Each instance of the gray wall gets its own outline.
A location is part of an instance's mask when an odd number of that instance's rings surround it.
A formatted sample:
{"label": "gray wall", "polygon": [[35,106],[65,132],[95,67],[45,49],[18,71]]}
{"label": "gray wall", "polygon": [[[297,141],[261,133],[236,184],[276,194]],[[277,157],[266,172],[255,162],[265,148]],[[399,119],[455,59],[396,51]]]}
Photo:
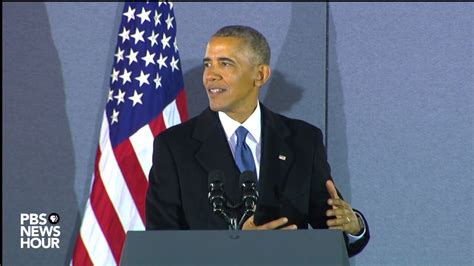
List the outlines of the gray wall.
{"label": "gray wall", "polygon": [[[201,83],[201,61],[209,35],[224,24],[245,24],[256,27],[266,35],[271,45],[273,76],[261,95],[261,100],[275,111],[310,122],[325,131],[325,85],[328,84],[328,153],[336,184],[352,205],[362,210],[368,219],[373,238],[364,252],[350,262],[362,265],[396,264],[405,265],[436,264],[467,265],[473,262],[472,180],[473,146],[473,94],[472,29],[473,5],[468,3],[448,4],[368,4],[330,3],[328,16],[329,38],[326,51],[326,4],[322,3],[175,3],[175,13],[178,27],[178,43],[184,75],[190,116],[197,114],[208,104]],[[3,257],[6,265],[38,264],[42,265],[65,264],[69,260],[81,214],[88,195],[102,112],[104,107],[122,8],[122,3],[5,3],[3,7],[3,121],[2,125],[3,137]],[[61,215],[61,250],[19,250],[19,212],[54,212]],[[325,80],[326,52],[328,52],[329,79]]]}
{"label": "gray wall", "polygon": [[460,265],[473,263],[473,186],[474,94],[472,45],[474,12],[472,3],[374,3],[368,4],[330,3],[329,110],[328,137],[329,155],[335,177],[348,176],[353,206],[360,206],[368,219],[373,233],[371,243],[357,262],[374,265],[382,263],[400,265]]}

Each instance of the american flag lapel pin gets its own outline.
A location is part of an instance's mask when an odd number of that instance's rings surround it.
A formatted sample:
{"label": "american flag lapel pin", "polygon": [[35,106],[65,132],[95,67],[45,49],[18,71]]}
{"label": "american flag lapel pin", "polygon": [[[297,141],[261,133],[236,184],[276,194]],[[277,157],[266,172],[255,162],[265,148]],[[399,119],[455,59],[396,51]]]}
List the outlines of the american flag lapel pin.
{"label": "american flag lapel pin", "polygon": [[286,156],[282,155],[279,155],[278,159],[279,158],[281,160],[286,161]]}

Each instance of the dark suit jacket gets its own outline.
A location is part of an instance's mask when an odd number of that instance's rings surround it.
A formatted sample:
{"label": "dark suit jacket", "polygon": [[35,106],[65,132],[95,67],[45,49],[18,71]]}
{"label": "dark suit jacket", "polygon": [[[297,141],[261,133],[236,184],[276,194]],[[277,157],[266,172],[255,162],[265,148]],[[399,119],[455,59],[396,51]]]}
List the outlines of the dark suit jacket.
{"label": "dark suit jacket", "polygon": [[[149,186],[146,198],[146,230],[175,229],[227,229],[228,225],[219,217],[213,213],[208,202],[208,175],[210,171],[217,169],[224,171],[224,186],[227,197],[234,203],[240,201],[239,177],[240,173],[235,163],[223,129],[217,114],[208,108],[195,118],[162,132],[154,141],[153,164],[149,178]],[[308,223],[313,228],[327,228],[325,212],[329,207],[326,200],[330,197],[326,189],[325,182],[330,176],[330,168],[327,162],[321,130],[303,121],[292,119],[273,113],[260,104],[262,115],[262,136],[260,170],[260,175],[258,183],[259,199],[258,205],[267,206],[276,206],[279,210],[279,215],[288,217],[290,224],[296,224],[300,230],[308,227]],[[369,240],[368,230],[364,238],[348,246],[349,255],[355,255],[363,249]]]}

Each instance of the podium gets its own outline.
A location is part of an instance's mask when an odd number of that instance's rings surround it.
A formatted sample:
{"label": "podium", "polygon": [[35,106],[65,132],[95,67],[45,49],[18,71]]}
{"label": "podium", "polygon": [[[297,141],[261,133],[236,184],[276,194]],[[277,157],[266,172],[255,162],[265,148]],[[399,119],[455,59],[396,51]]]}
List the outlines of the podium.
{"label": "podium", "polygon": [[121,257],[120,265],[223,265],[250,265],[254,266],[269,265],[349,265],[347,253],[342,233],[338,231],[328,230],[278,230],[256,231],[196,230],[187,230],[183,231],[128,231]]}

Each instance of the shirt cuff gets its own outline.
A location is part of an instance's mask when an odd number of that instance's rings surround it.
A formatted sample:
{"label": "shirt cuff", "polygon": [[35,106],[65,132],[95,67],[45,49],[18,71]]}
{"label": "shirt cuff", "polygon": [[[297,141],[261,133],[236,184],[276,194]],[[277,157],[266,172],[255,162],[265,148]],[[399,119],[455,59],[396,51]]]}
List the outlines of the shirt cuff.
{"label": "shirt cuff", "polygon": [[362,227],[361,233],[357,235],[353,235],[349,233],[346,233],[347,237],[348,237],[349,243],[353,243],[364,237],[364,236],[366,232],[366,226],[364,221],[360,214],[357,212],[355,212],[356,215]]}

